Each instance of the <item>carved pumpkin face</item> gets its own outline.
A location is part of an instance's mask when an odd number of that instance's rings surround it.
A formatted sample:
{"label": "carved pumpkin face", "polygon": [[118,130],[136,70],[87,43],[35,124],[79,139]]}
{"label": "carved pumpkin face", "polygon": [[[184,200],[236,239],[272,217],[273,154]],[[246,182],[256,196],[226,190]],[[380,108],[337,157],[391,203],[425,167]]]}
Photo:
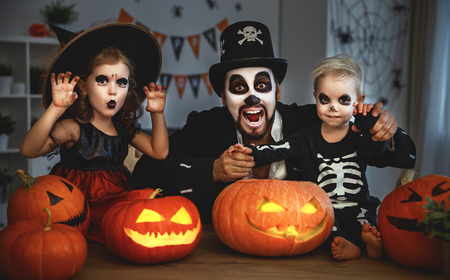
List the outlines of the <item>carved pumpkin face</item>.
{"label": "carved pumpkin face", "polygon": [[445,199],[450,193],[450,178],[439,175],[429,175],[414,180],[394,190],[384,198],[379,208],[378,219],[378,224],[383,236],[383,243],[386,250],[393,259],[406,266],[415,267],[433,267],[437,268],[441,267],[440,263],[439,244],[438,239],[423,237],[424,228],[418,225],[425,217],[425,213],[422,206],[426,204],[426,195],[432,199],[437,199],[438,203]]}
{"label": "carved pumpkin face", "polygon": [[120,256],[132,261],[140,263],[156,263],[174,260],[185,257],[195,248],[199,241],[201,234],[202,227],[198,210],[192,202],[186,198],[179,196],[172,196],[161,198],[149,199],[125,202],[113,206],[105,215],[102,222],[101,228],[105,243],[111,251]]}
{"label": "carved pumpkin face", "polygon": [[308,252],[316,248],[326,240],[331,232],[334,222],[334,212],[329,198],[321,188],[310,182],[297,182],[278,180],[257,180],[240,180],[230,185],[221,192],[214,203],[213,212],[213,225],[219,237],[226,245],[235,250],[249,254],[268,256],[296,255]]}
{"label": "carved pumpkin face", "polygon": [[47,216],[41,209],[48,208],[52,213],[52,223],[57,223],[69,225],[77,229],[85,236],[89,228],[90,218],[90,212],[88,204],[82,192],[74,185],[69,181],[62,177],[55,175],[47,175],[38,177],[35,179],[22,170],[17,170],[16,175],[25,183],[15,191],[8,202],[7,213],[8,225],[19,220],[35,219],[45,224]]}

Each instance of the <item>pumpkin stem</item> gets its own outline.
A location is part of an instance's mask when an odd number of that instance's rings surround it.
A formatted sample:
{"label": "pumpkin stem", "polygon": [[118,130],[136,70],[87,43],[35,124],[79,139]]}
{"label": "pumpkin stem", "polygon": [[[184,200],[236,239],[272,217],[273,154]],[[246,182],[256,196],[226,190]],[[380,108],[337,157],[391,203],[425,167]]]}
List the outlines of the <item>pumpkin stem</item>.
{"label": "pumpkin stem", "polygon": [[162,189],[158,188],[156,190],[155,189],[151,195],[150,195],[149,199],[154,199],[156,196],[157,195],[161,192],[162,192]]}
{"label": "pumpkin stem", "polygon": [[24,188],[22,189],[27,189],[31,187],[36,183],[37,183],[37,180],[30,175],[28,173],[21,169],[19,169],[15,172],[15,176],[16,176],[21,180],[24,185]]}
{"label": "pumpkin stem", "polygon": [[399,178],[396,183],[395,188],[397,188],[410,182],[413,181],[416,176],[418,176],[418,174],[415,170],[409,169],[410,170],[406,170]]}
{"label": "pumpkin stem", "polygon": [[47,220],[46,224],[44,228],[44,231],[47,231],[51,229],[51,214],[50,210],[46,207],[43,211],[47,213]]}

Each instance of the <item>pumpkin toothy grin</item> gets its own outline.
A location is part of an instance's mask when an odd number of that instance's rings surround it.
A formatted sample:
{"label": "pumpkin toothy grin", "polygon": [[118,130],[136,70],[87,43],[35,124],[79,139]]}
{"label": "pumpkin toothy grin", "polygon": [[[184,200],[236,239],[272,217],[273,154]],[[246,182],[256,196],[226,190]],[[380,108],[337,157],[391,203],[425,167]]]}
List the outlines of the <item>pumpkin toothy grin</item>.
{"label": "pumpkin toothy grin", "polygon": [[293,238],[297,242],[305,242],[313,238],[318,235],[322,232],[326,225],[327,216],[325,215],[321,222],[314,228],[310,229],[305,232],[298,232],[298,226],[289,226],[284,229],[281,229],[277,227],[274,227],[266,229],[262,228],[249,218],[246,213],[246,219],[250,227],[259,232],[266,235],[273,237],[284,239],[288,239]]}
{"label": "pumpkin toothy grin", "polygon": [[141,234],[129,228],[124,227],[124,230],[127,236],[131,238],[136,243],[148,248],[152,248],[170,245],[182,245],[189,244],[193,243],[200,231],[201,225],[201,221],[199,219],[196,227],[191,230],[187,230],[184,234],[181,230],[177,235],[175,232],[160,234],[162,233],[155,234],[154,232],[150,235],[149,231],[145,234]]}
{"label": "pumpkin toothy grin", "polygon": [[88,205],[86,200],[84,200],[84,205],[82,211],[77,215],[65,221],[60,222],[56,222],[56,223],[68,225],[73,227],[77,227],[82,225],[85,221],[86,223],[88,212]]}

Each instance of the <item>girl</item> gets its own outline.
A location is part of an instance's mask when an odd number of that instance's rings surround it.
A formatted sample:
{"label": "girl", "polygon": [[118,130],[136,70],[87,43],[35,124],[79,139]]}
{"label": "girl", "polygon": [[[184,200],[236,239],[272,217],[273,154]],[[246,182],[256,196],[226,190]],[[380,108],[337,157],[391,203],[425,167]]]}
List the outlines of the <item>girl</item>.
{"label": "girl", "polygon": [[[23,156],[33,158],[46,154],[60,146],[61,161],[53,167],[51,173],[65,177],[81,189],[89,204],[91,215],[90,228],[86,238],[91,241],[103,243],[100,228],[102,217],[111,206],[121,201],[148,198],[153,189],[131,190],[140,186],[133,179],[130,172],[123,164],[128,152],[128,143],[143,153],[156,159],[164,159],[168,153],[168,134],[164,116],[165,96],[165,88],[150,82],[148,86],[142,87],[147,101],[146,110],[151,113],[152,125],[152,137],[140,131],[134,123],[142,114],[142,98],[139,94],[139,88],[134,88],[143,81],[134,81],[134,63],[148,75],[142,79],[154,82],[158,76],[161,63],[159,46],[150,33],[142,28],[133,25],[119,24],[110,24],[81,34],[72,40],[62,49],[49,70],[46,79],[50,76],[51,87],[44,88],[44,103],[47,109],[41,117],[25,136],[20,146],[20,151]],[[137,59],[143,53],[135,53],[135,47],[130,51],[125,44],[117,47],[118,38],[134,32],[133,36],[126,40],[126,44],[142,44],[142,52],[148,51],[149,59]],[[53,70],[60,70],[61,64],[67,64],[67,70],[74,66],[77,75],[72,79],[72,72],[60,73],[56,76]],[[95,44],[100,42],[97,46],[88,50],[82,48],[74,49],[77,45]],[[153,59],[152,64],[143,67],[138,65]],[[149,45],[159,52],[155,55]],[[86,65],[82,68],[77,68],[77,64]],[[87,61],[83,62],[85,56],[90,57]],[[110,34],[114,34],[114,38],[108,39]],[[73,59],[72,54],[78,58]],[[70,56],[64,55],[71,52]]]}

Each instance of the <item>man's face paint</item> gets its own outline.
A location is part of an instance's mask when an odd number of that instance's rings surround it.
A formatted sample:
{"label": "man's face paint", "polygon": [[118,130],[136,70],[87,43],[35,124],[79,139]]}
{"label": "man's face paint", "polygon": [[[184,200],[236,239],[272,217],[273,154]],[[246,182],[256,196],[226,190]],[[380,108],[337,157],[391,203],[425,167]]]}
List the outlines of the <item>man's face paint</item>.
{"label": "man's face paint", "polygon": [[278,98],[276,93],[277,89],[273,73],[269,68],[259,67],[250,67],[235,69],[227,72],[225,79],[225,87],[223,95],[223,105],[227,107],[235,120],[236,125],[238,129],[244,137],[253,140],[258,140],[264,137],[268,133],[274,117],[275,106]]}

